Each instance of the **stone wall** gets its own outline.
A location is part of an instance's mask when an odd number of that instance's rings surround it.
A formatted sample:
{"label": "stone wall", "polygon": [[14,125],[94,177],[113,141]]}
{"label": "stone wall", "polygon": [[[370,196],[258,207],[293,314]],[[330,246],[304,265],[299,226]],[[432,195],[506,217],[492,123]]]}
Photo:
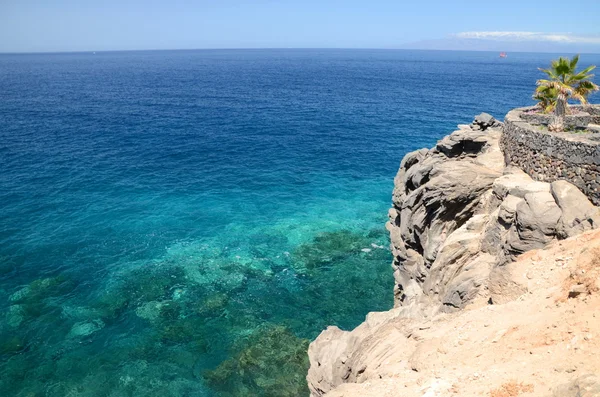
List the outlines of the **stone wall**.
{"label": "stone wall", "polygon": [[[540,181],[551,182],[557,180],[567,180],[579,188],[596,205],[600,205],[600,134],[584,133],[553,133],[546,130],[543,126],[531,124],[527,120],[532,121],[526,112],[532,108],[521,108],[509,112],[505,118],[504,129],[500,143],[504,156],[506,165],[513,165],[522,169],[534,179]],[[600,112],[600,107],[595,106],[592,110],[593,118],[595,113]]]}

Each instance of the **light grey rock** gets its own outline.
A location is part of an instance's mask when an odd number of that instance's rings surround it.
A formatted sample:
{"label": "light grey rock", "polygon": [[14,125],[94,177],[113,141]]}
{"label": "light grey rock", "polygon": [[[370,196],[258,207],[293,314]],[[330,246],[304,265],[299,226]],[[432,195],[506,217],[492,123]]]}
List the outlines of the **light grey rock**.
{"label": "light grey rock", "polygon": [[539,231],[539,232],[549,236],[555,234],[557,224],[562,212],[556,203],[553,196],[548,192],[536,192],[534,193],[527,193],[524,197],[524,202],[517,204],[516,218],[516,222],[522,229]]}
{"label": "light grey rock", "polygon": [[503,266],[495,266],[490,273],[488,280],[487,286],[490,296],[489,302],[493,304],[503,304],[514,300],[527,293],[527,288],[515,281],[515,277],[510,264]]}
{"label": "light grey rock", "polygon": [[594,206],[582,192],[569,182],[561,180],[551,183],[551,192],[557,204],[562,211],[562,216],[559,222],[557,232],[560,238],[568,238],[589,230],[596,228],[600,225],[600,213],[598,208]]}
{"label": "light grey rock", "polygon": [[482,198],[486,203],[492,195],[485,193],[491,189],[493,181],[503,173],[502,158],[498,144],[500,132],[491,128],[487,132],[475,131],[469,127],[455,132],[441,140],[434,149],[417,151],[408,154],[401,163],[400,169],[395,179],[395,188],[393,194],[394,210],[389,212],[390,221],[386,226],[390,232],[392,252],[395,258],[393,265],[396,284],[395,291],[396,303],[406,305],[419,300],[423,295],[421,287],[446,238],[470,219],[482,204]]}
{"label": "light grey rock", "polygon": [[481,287],[485,285],[487,277],[494,262],[492,256],[481,252],[480,247],[484,229],[487,223],[487,215],[475,215],[464,225],[451,234],[444,242],[430,270],[429,276],[422,286],[428,295],[439,295],[445,311],[462,308],[480,294]]}
{"label": "light grey rock", "polygon": [[487,113],[482,113],[475,117],[474,122],[477,124],[482,124],[492,126],[495,122],[495,121],[494,117]]}
{"label": "light grey rock", "polygon": [[[329,327],[320,334],[310,345],[308,353],[310,362],[307,380],[312,397],[322,397],[342,383],[360,383],[369,371],[375,371],[385,361],[399,359],[404,356],[408,357],[413,349],[414,340],[408,338],[412,332],[412,328],[402,326],[395,320],[400,319],[419,322],[431,314],[422,312],[413,306],[393,309],[389,311],[369,313],[363,323],[351,332],[341,330],[337,327]],[[371,337],[375,332],[383,337],[375,339]]]}
{"label": "light grey rock", "polygon": [[558,387],[553,390],[552,397],[600,397],[600,379],[597,375],[591,374],[587,374],[582,376],[581,376],[566,384]]}
{"label": "light grey rock", "polygon": [[517,255],[533,249],[538,249],[543,247],[555,238],[558,222],[562,214],[553,197],[549,192],[538,192],[534,193],[529,193],[524,196],[524,200],[517,205],[515,216],[515,221],[510,230],[507,237],[508,251],[513,255]]}
{"label": "light grey rock", "polygon": [[513,168],[510,173],[504,175],[494,181],[493,190],[497,197],[502,200],[509,194],[517,197],[522,198],[528,193],[543,192],[550,192],[550,186],[548,183],[535,181],[528,175],[521,170]]}
{"label": "light grey rock", "polygon": [[475,155],[481,152],[486,145],[488,144],[489,140],[486,133],[482,131],[477,132],[466,130],[460,130],[445,137],[436,144],[436,149],[448,157],[455,157],[463,155]]}
{"label": "light grey rock", "polygon": [[427,157],[422,160],[417,167],[412,167],[406,171],[404,184],[408,190],[413,190],[419,187],[423,184],[429,181],[431,174],[435,167],[443,162],[442,158],[435,156]]}
{"label": "light grey rock", "polygon": [[483,295],[486,286],[488,282],[490,272],[495,263],[495,256],[483,253],[474,257],[470,257],[466,263],[447,285],[444,294],[441,299],[442,306],[441,310],[446,312],[458,309],[462,309],[479,297]]}
{"label": "light grey rock", "polygon": [[399,216],[398,211],[394,208],[390,208],[388,212],[388,217],[391,223],[395,225],[397,225],[398,218]]}
{"label": "light grey rock", "polygon": [[512,224],[514,220],[516,211],[517,211],[517,206],[524,201],[524,199],[508,194],[504,199],[501,204],[499,208],[498,218],[506,224]]}

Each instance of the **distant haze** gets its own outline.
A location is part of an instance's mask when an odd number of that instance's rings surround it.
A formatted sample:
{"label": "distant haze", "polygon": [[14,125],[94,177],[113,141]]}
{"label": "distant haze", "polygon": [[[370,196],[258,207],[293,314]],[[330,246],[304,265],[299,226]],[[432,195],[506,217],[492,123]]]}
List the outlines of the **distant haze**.
{"label": "distant haze", "polygon": [[419,41],[405,44],[399,47],[406,49],[445,50],[491,51],[524,52],[566,53],[600,53],[600,44],[569,42],[533,41],[510,41],[498,40],[476,39],[464,39],[452,37],[451,38]]}
{"label": "distant haze", "polygon": [[405,48],[506,51],[581,52],[600,52],[600,33],[599,28],[600,0],[580,0],[571,3],[555,0],[548,0],[543,3],[519,0],[506,0],[499,2],[430,0],[426,2],[387,0],[256,0],[252,1],[232,0],[95,0],[0,0],[0,52],[31,52],[227,48]]}

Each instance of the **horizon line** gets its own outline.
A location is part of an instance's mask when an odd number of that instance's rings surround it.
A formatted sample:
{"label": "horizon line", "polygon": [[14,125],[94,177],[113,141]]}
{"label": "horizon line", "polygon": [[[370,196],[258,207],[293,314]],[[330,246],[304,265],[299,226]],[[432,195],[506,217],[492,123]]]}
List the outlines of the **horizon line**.
{"label": "horizon line", "polygon": [[[104,53],[127,52],[149,52],[172,51],[245,51],[270,50],[358,50],[363,51],[367,50],[374,51],[428,51],[451,52],[487,52],[494,53],[498,52],[497,50],[463,49],[458,50],[448,49],[405,48],[399,47],[337,47],[226,47],[218,48],[166,48],[144,49],[126,49],[104,50],[74,50],[52,51],[24,51],[0,52],[0,55],[46,55]],[[536,51],[506,51],[504,52],[517,53],[557,54],[560,52]],[[584,52],[572,51],[568,53],[580,54],[600,55],[600,52]]]}

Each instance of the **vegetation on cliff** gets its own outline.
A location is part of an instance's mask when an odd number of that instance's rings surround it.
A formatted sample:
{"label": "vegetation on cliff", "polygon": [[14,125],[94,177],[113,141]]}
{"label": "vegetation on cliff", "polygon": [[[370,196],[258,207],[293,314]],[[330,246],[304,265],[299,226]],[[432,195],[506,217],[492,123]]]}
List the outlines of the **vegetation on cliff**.
{"label": "vegetation on cliff", "polygon": [[587,98],[591,93],[600,89],[592,80],[594,75],[589,73],[597,67],[594,65],[590,66],[581,71],[577,72],[577,65],[579,61],[579,54],[570,59],[566,57],[560,57],[556,60],[552,60],[550,68],[546,69],[539,68],[541,71],[547,74],[548,78],[537,80],[537,86],[533,98],[537,100],[539,105],[545,113],[549,113],[553,111],[555,116],[548,128],[552,131],[564,131],[564,116],[568,113],[568,99],[578,100],[581,104],[588,104]]}

